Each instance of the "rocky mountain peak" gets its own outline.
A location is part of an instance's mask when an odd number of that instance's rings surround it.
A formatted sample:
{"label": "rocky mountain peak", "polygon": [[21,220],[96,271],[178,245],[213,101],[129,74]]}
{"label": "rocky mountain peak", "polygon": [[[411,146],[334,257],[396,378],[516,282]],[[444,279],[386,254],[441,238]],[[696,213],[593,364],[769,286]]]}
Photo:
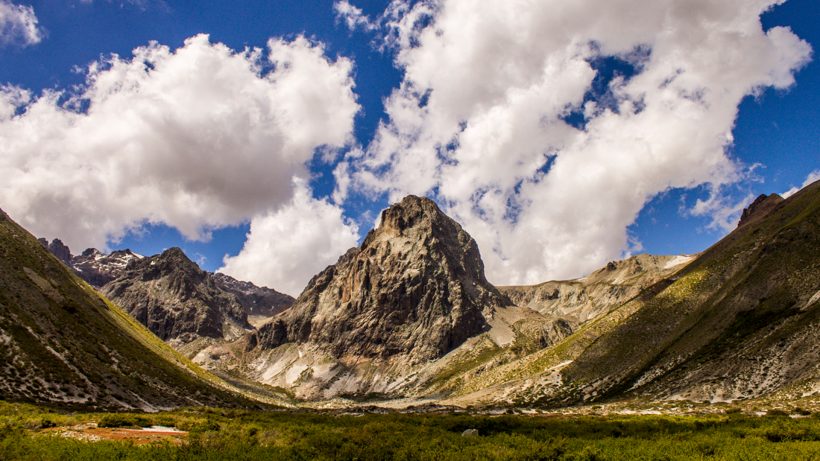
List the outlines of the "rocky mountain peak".
{"label": "rocky mountain peak", "polygon": [[105,254],[95,248],[88,248],[79,255],[72,258],[70,266],[84,279],[92,285],[96,287],[100,287],[120,276],[129,264],[135,261],[142,259],[143,257],[127,249],[114,251],[109,254]]}
{"label": "rocky mountain peak", "polygon": [[173,247],[168,249],[167,249],[160,254],[154,257],[156,262],[156,263],[180,265],[187,269],[190,268],[199,270],[199,268],[185,253],[180,247]]}
{"label": "rocky mountain peak", "polygon": [[458,225],[445,215],[432,200],[412,195],[408,195],[400,202],[388,208],[382,212],[379,228],[375,228],[373,232],[400,235],[407,230],[413,228],[428,232],[435,232],[437,226],[452,224]]}
{"label": "rocky mountain peak", "polygon": [[307,342],[326,347],[335,357],[356,356],[383,358],[405,353],[415,360],[426,360],[442,356],[469,338],[485,330],[495,308],[510,305],[510,301],[486,280],[477,244],[457,223],[447,216],[429,199],[409,196],[382,212],[380,226],[369,233],[361,247],[350,250],[331,266],[313,278],[291,309],[264,326],[250,339],[249,347],[274,348],[286,342]]}
{"label": "rocky mountain peak", "polygon": [[263,288],[222,275],[212,274],[203,270],[178,247],[169,248],[160,254],[147,258],[128,249],[116,250],[107,255],[95,248],[89,248],[65,261],[60,254],[72,254],[57,238],[52,244],[41,238],[41,245],[51,251],[85,281],[100,289],[163,339],[193,340],[199,335],[216,338],[240,335],[250,328],[247,315],[269,317],[286,309],[294,302],[293,298],[268,288]]}
{"label": "rocky mountain peak", "polygon": [[80,256],[88,258],[91,257],[101,256],[104,254],[95,248],[88,248],[82,252]]}
{"label": "rocky mountain peak", "polygon": [[127,265],[120,276],[103,286],[102,291],[113,301],[120,305],[162,339],[177,339],[187,343],[198,337],[221,338],[243,333],[250,328],[245,311],[233,295],[222,290],[214,282],[212,274],[202,270],[178,248],[173,247],[158,255],[137,260]]}
{"label": "rocky mountain peak", "polygon": [[751,222],[759,220],[767,215],[779,204],[784,201],[783,197],[775,193],[769,194],[771,195],[762,194],[757,197],[748,207],[744,209],[738,224],[738,228]]}
{"label": "rocky mountain peak", "polygon": [[295,299],[288,295],[267,287],[259,287],[250,282],[244,281],[240,281],[222,273],[212,273],[214,282],[218,288],[235,296],[240,304],[244,307],[248,315],[269,317],[279,313],[287,309],[294,303]]}
{"label": "rocky mountain peak", "polygon": [[47,249],[59,259],[65,263],[70,264],[73,257],[68,246],[63,243],[60,239],[55,238],[48,245]]}

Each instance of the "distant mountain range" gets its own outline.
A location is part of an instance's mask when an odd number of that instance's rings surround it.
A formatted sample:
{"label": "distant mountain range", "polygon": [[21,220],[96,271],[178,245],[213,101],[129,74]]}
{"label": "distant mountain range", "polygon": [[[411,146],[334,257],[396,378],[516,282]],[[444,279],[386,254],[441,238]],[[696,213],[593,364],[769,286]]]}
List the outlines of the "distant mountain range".
{"label": "distant mountain range", "polygon": [[40,243],[67,265],[78,275],[128,312],[162,339],[188,343],[201,337],[233,339],[253,329],[247,316],[269,317],[286,309],[295,301],[292,297],[269,288],[256,286],[249,282],[238,281],[230,276],[203,271],[178,248],[171,248],[158,255],[145,257],[126,249],[105,254],[94,248],[86,249],[81,255],[73,256],[69,248],[58,239],[49,242],[41,238]]}
{"label": "distant mountain range", "polygon": [[[107,380],[104,370],[137,367],[131,355],[110,356],[123,339],[122,324],[65,332],[50,326],[46,334],[33,334],[41,316],[46,325],[77,321],[54,317],[105,308],[119,313],[102,295],[122,307],[159,337],[150,343],[168,353],[160,338],[223,379],[205,373],[204,386],[217,384],[263,398],[264,390],[277,389],[299,402],[321,400],[344,406],[359,400],[468,406],[570,405],[617,400],[688,400],[718,402],[768,397],[790,399],[820,394],[820,181],[785,199],[774,194],[760,197],[745,210],[737,229],[701,254],[672,256],[639,255],[613,262],[581,279],[545,282],[534,286],[496,287],[487,282],[478,248],[469,234],[428,199],[410,196],[383,211],[379,225],[365,239],[312,279],[296,300],[270,289],[203,271],[177,248],[146,258],[124,249],[105,255],[93,249],[75,257],[59,240],[37,243],[6,217],[0,241],[5,247],[0,336],[20,351],[33,335],[49,347],[44,365],[23,372],[22,352],[9,358],[4,369],[6,397],[35,400],[57,399],[51,385],[61,360],[81,338],[93,339],[82,350],[98,358],[92,368],[100,372],[88,381]],[[23,312],[22,298],[37,300],[38,312],[34,318]],[[100,296],[59,264],[58,259],[101,290]],[[83,402],[115,403],[85,391]],[[40,388],[24,386],[25,381],[42,383]],[[79,286],[68,298],[66,286]]]}

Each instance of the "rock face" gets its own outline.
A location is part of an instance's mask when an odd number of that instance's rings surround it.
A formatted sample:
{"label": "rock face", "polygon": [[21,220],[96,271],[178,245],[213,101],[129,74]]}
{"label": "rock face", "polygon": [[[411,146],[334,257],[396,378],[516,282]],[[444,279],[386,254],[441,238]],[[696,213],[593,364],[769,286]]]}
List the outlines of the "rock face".
{"label": "rock face", "polygon": [[259,287],[249,282],[237,280],[227,275],[220,273],[214,273],[213,278],[215,283],[218,288],[235,296],[238,302],[244,309],[248,315],[271,317],[287,309],[294,303],[295,299],[288,295],[267,287]]}
{"label": "rock face", "polygon": [[188,342],[198,337],[229,338],[242,334],[250,327],[247,318],[247,314],[233,294],[225,292],[218,287],[213,275],[201,269],[178,248],[172,248],[159,255],[138,260],[128,265],[120,276],[102,287],[102,292],[164,340],[177,339],[183,342]]}
{"label": "rock face", "polygon": [[739,227],[749,224],[751,222],[760,220],[770,213],[777,205],[785,200],[779,195],[774,193],[769,195],[762,194],[756,198],[750,206],[744,209],[738,224]]}
{"label": "rock face", "polygon": [[108,295],[163,339],[179,339],[186,343],[199,336],[203,337],[232,339],[241,334],[249,327],[247,316],[270,317],[287,309],[293,304],[294,298],[269,288],[256,286],[249,282],[239,281],[229,276],[203,271],[178,248],[173,248],[160,255],[148,258],[126,249],[105,254],[94,248],[86,249],[81,255],[71,256],[70,250],[57,238],[49,244],[46,239],[37,239],[41,244],[70,267],[79,277]]}
{"label": "rock face", "polygon": [[73,257],[71,253],[69,248],[59,239],[54,238],[49,244],[45,239],[39,239],[38,241],[49,250],[49,251],[66,264],[70,265]]}
{"label": "rock face", "polygon": [[448,217],[429,199],[409,196],[382,212],[380,226],[369,233],[360,247],[351,249],[334,264],[314,277],[290,309],[259,329],[249,340],[249,348],[271,349],[289,342],[319,344],[337,358],[349,357],[386,358],[403,354],[415,361],[435,359],[454,349],[467,339],[487,330],[496,308],[511,305],[509,299],[487,282],[478,248],[474,240],[454,221]]}
{"label": "rock face", "polygon": [[680,270],[696,257],[687,255],[675,256],[660,256],[641,254],[619,261],[610,262],[604,267],[582,278],[564,281],[550,281],[531,286],[513,286],[499,287],[500,291],[508,296],[516,305],[531,308],[543,314],[565,318],[573,327],[597,317],[613,307],[620,305],[633,298],[652,285]]}
{"label": "rock face", "polygon": [[82,278],[92,285],[99,288],[118,277],[122,274],[130,262],[139,260],[144,257],[137,254],[128,249],[114,251],[107,255],[94,248],[89,248],[80,255],[72,257],[70,265]]}

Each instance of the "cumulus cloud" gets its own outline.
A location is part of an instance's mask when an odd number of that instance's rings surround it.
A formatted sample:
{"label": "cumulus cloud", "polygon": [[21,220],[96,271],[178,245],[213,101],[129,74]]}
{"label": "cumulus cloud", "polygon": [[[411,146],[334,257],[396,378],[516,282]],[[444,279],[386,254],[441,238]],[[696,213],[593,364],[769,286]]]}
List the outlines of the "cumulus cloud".
{"label": "cumulus cloud", "polygon": [[[389,119],[382,123],[364,155],[345,166],[354,179],[351,187],[366,193],[387,193],[392,201],[408,193],[432,195],[478,240],[491,281],[498,283],[529,283],[581,275],[629,248],[627,229],[647,201],[665,189],[710,184],[713,188],[736,181],[742,167],[727,154],[740,101],[769,87],[784,89],[794,84],[793,73],[810,59],[811,47],[784,26],[762,30],[760,15],[780,1],[764,0],[553,1],[474,2],[467,0],[425,0],[412,5],[395,0],[379,20],[391,46],[396,47],[396,64],[405,72],[403,81],[384,103]],[[632,70],[605,80],[602,88],[596,88],[602,68],[614,63]]]}
{"label": "cumulus cloud", "polygon": [[793,187],[786,191],[781,194],[783,198],[787,198],[793,195],[800,190],[805,187],[817,181],[820,181],[820,169],[814,170],[808,174],[805,180],[801,186],[797,187]]}
{"label": "cumulus cloud", "polygon": [[38,20],[32,7],[28,6],[15,4],[8,0],[0,0],[0,47],[11,44],[16,44],[25,46],[39,43],[43,38],[43,34],[42,30],[38,24]]}
{"label": "cumulus cloud", "polygon": [[326,201],[311,197],[309,191],[301,181],[296,181],[296,194],[288,204],[276,211],[255,217],[251,222],[250,230],[243,248],[237,256],[225,256],[224,265],[219,271],[242,280],[251,280],[258,284],[270,286],[295,296],[299,294],[310,278],[327,265],[335,263],[339,256],[357,243],[358,230],[355,224],[345,219],[340,208]]}
{"label": "cumulus cloud", "polygon": [[349,30],[353,31],[357,29],[362,29],[368,31],[374,30],[378,28],[378,25],[374,23],[365,15],[361,9],[353,5],[346,0],[335,1],[333,7],[337,20],[342,21]]}
{"label": "cumulus cloud", "polygon": [[[134,50],[132,59],[114,55],[88,66],[85,87],[73,92],[45,91],[36,97],[24,89],[7,85],[0,88],[0,203],[12,216],[38,236],[59,236],[73,248],[100,247],[147,222],[164,224],[177,228],[188,239],[207,239],[212,228],[265,218],[284,206],[293,207],[295,193],[294,178],[307,177],[305,164],[319,147],[341,147],[351,140],[354,117],[359,108],[353,91],[352,64],[347,58],[327,59],[322,45],[299,36],[291,41],[271,38],[266,48],[235,51],[220,43],[212,43],[206,34],[189,38],[176,51],[155,42]],[[307,249],[303,259],[310,260],[315,254]],[[256,224],[254,235],[262,233]]]}
{"label": "cumulus cloud", "polygon": [[713,230],[720,230],[728,232],[736,228],[743,209],[749,205],[754,199],[754,195],[747,195],[739,200],[732,200],[726,195],[721,193],[719,188],[711,188],[707,199],[697,199],[695,204],[689,212],[694,216],[703,216],[708,217],[710,221],[706,228]]}

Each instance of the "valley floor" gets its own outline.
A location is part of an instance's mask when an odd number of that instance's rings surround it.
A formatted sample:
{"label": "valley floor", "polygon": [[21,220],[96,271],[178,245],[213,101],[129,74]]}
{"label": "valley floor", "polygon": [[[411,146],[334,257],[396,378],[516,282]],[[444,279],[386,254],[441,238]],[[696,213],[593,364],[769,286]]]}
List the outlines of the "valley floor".
{"label": "valley floor", "polygon": [[394,413],[384,414],[337,412],[252,411],[199,408],[149,414],[66,412],[27,405],[0,402],[0,460],[104,460],[166,460],[389,459],[572,459],[670,459],[794,459],[803,460],[820,459],[820,414],[805,409],[771,410],[760,416],[733,407],[718,414],[626,414],[624,409],[606,415],[556,414],[514,414]]}

